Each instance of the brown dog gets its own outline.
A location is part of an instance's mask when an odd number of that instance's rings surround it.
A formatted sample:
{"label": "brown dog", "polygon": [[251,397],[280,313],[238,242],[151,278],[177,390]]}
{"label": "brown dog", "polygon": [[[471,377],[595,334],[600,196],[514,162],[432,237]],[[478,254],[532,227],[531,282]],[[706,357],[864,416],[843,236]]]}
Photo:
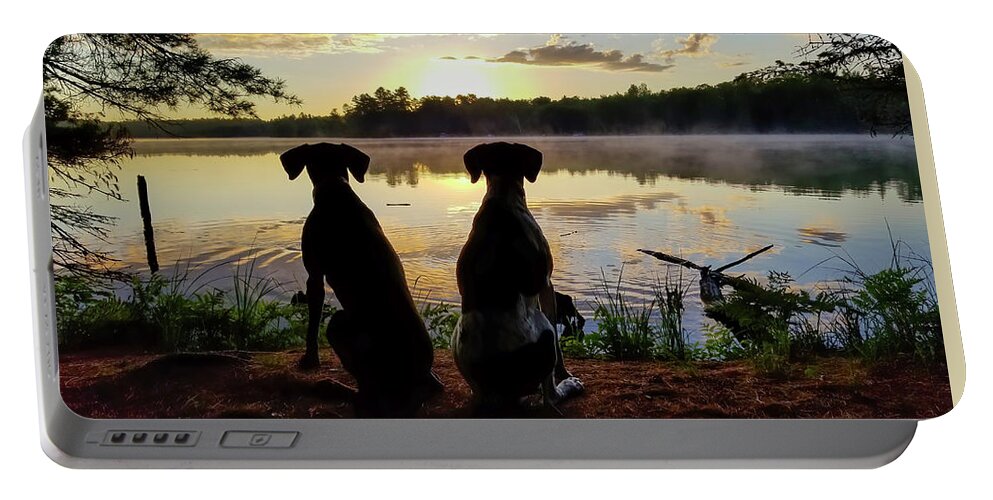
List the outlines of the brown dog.
{"label": "brown dog", "polygon": [[290,179],[296,179],[305,167],[313,183],[314,206],[304,225],[301,245],[304,265],[308,274],[306,295],[309,314],[306,353],[300,363],[303,368],[313,368],[319,365],[317,338],[325,294],[324,280],[330,285],[342,307],[328,322],[327,333],[328,341],[344,366],[358,382],[356,413],[366,416],[403,416],[413,414],[428,396],[440,389],[441,385],[431,371],[433,353],[430,338],[412,300],[401,262],[374,215],[349,186],[348,171],[361,183],[369,166],[370,158],[354,147],[344,144],[303,144],[282,154],[280,160]]}
{"label": "brown dog", "polygon": [[554,325],[556,299],[551,280],[553,262],[549,246],[540,228],[527,206],[524,189],[524,179],[535,182],[542,163],[542,154],[529,146],[501,142],[479,145],[469,150],[463,158],[473,184],[484,174],[488,190],[474,219],[470,234],[457,262],[457,280],[462,299],[462,314],[453,341],[453,351],[458,368],[474,392],[482,412],[498,412],[512,407],[524,397],[540,390],[545,404],[553,407],[556,402],[583,390],[582,384],[565,369]]}

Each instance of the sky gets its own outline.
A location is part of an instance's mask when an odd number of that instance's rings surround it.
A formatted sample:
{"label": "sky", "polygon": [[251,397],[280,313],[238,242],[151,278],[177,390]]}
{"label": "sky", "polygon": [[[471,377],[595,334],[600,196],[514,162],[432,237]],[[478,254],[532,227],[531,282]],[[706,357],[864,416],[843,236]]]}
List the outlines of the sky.
{"label": "sky", "polygon": [[[303,100],[301,107],[259,100],[256,109],[261,118],[304,113],[322,115],[343,107],[354,95],[373,92],[378,86],[394,89],[403,85],[413,96],[473,94],[477,96],[519,98],[576,96],[593,97],[625,91],[632,84],[645,83],[652,91],[678,87],[714,84],[729,80],[742,73],[766,66],[777,60],[794,60],[796,47],[806,41],[807,34],[690,34],[511,34],[485,35],[265,34],[197,34],[198,43],[217,57],[236,57],[263,70],[267,76],[284,79],[288,90]],[[177,110],[177,118],[206,116],[197,109]]]}

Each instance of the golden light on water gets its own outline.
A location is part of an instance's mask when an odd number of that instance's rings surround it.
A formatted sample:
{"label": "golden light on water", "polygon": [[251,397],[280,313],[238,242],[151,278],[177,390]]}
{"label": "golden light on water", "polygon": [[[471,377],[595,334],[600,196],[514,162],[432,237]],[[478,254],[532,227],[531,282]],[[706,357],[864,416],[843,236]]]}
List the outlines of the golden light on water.
{"label": "golden light on water", "polygon": [[436,181],[443,186],[445,190],[466,191],[471,191],[479,189],[482,187],[472,183],[468,175],[459,175],[457,176],[444,176]]}
{"label": "golden light on water", "polygon": [[[591,288],[604,275],[614,282],[623,271],[624,290],[637,300],[653,300],[653,278],[665,268],[636,249],[650,248],[681,256],[702,264],[721,265],[772,242],[774,249],[735,270],[759,278],[770,268],[790,272],[805,284],[838,277],[834,266],[810,267],[842,250],[868,269],[887,264],[890,245],[887,226],[915,249],[928,249],[920,202],[887,194],[875,184],[835,191],[799,174],[824,168],[824,139],[799,136],[750,138],[696,136],[692,137],[653,137],[519,138],[543,152],[545,163],[536,183],[526,183],[527,203],[544,232],[554,255],[556,288],[588,304]],[[282,285],[278,293],[284,299],[305,286],[306,272],[300,260],[300,236],[304,220],[313,206],[312,186],[306,178],[289,182],[276,156],[300,139],[179,140],[139,141],[139,154],[122,165],[122,193],[129,203],[94,200],[95,209],[118,218],[110,242],[99,247],[137,270],[146,266],[134,175],[147,177],[158,255],[164,274],[182,272],[190,265],[193,276],[212,268],[196,285],[229,289],[236,264],[254,263],[259,276],[270,277]],[[350,141],[376,160],[365,182],[351,186],[376,216],[401,259],[409,282],[433,300],[458,301],[454,267],[486,189],[486,180],[471,184],[461,156],[473,144],[498,138],[435,138],[427,139],[355,139]],[[743,174],[763,166],[755,151],[768,148],[790,154],[795,175],[780,174],[804,189],[753,181]],[[828,148],[862,155],[872,153],[870,138],[838,136]],[[705,177],[680,177],[667,170],[693,161]],[[912,143],[903,156],[893,159],[889,169],[914,169]],[[696,308],[689,317],[700,319],[702,313]]]}

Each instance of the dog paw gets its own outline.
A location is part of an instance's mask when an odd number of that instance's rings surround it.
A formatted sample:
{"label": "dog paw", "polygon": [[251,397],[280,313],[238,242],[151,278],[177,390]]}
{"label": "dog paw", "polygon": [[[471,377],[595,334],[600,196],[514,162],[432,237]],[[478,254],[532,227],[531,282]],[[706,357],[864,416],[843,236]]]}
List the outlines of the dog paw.
{"label": "dog paw", "polygon": [[307,371],[314,370],[320,367],[320,360],[318,354],[314,353],[308,353],[302,356],[298,362],[298,367],[302,370]]}
{"label": "dog paw", "polygon": [[574,377],[570,377],[560,381],[556,386],[557,398],[558,401],[581,394],[585,391],[585,387],[579,378]]}

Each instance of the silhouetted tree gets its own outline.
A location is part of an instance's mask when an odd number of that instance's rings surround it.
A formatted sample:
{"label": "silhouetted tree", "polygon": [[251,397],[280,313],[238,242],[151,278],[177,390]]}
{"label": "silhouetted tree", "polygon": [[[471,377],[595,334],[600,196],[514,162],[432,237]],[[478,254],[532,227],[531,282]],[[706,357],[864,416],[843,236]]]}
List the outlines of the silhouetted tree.
{"label": "silhouetted tree", "polygon": [[145,123],[160,130],[166,130],[167,122],[163,112],[177,109],[180,105],[200,106],[210,112],[234,118],[257,117],[251,97],[266,96],[278,102],[299,103],[298,99],[285,91],[283,81],[265,77],[259,70],[236,59],[216,59],[199,46],[192,35],[118,34],[67,35],[54,41],[46,50],[43,63],[43,84],[51,185],[54,259],[57,266],[77,274],[108,274],[109,255],[93,249],[83,241],[87,236],[104,240],[113,218],[96,213],[79,201],[83,195],[96,194],[121,200],[116,171],[122,159],[131,155],[130,138],[124,128],[103,122],[108,112]]}
{"label": "silhouetted tree", "polygon": [[[743,76],[729,82],[653,92],[646,85],[633,85],[625,92],[591,98],[567,97],[553,100],[547,97],[528,99],[497,99],[472,95],[412,97],[402,88],[393,91],[381,88],[373,93],[355,96],[342,114],[288,116],[265,121],[256,119],[205,119],[176,121],[172,126],[187,135],[202,137],[286,136],[307,137],[479,136],[492,135],[709,133],[718,132],[748,133],[793,132],[864,132],[868,127],[860,120],[853,101],[834,78],[790,73],[767,79]],[[137,137],[162,137],[165,133],[143,122],[129,122],[124,125]]]}
{"label": "silhouetted tree", "polygon": [[769,80],[801,76],[833,79],[852,103],[861,120],[868,124],[870,131],[873,135],[881,130],[889,131],[897,135],[912,132],[902,53],[894,44],[878,36],[862,34],[822,34],[810,36],[807,43],[799,47],[795,53],[805,61],[794,63],[778,61],[773,65],[738,77],[742,79]]}

